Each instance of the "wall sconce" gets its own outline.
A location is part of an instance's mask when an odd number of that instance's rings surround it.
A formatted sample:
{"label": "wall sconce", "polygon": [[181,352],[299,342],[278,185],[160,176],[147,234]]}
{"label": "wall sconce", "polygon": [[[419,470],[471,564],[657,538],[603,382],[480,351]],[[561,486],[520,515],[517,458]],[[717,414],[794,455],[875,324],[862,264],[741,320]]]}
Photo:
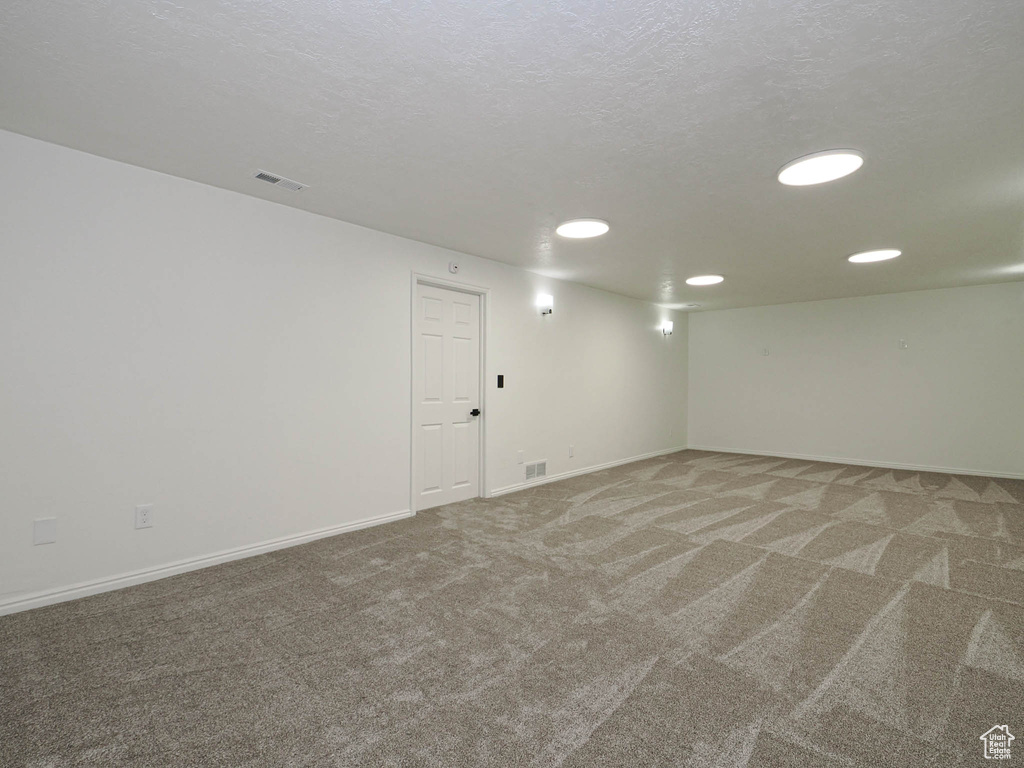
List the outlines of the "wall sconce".
{"label": "wall sconce", "polygon": [[664,336],[672,335],[674,325],[673,321],[669,320],[664,320],[661,326],[662,331]]}
{"label": "wall sconce", "polygon": [[536,304],[542,315],[552,314],[553,310],[553,297],[549,294],[538,294],[536,300]]}

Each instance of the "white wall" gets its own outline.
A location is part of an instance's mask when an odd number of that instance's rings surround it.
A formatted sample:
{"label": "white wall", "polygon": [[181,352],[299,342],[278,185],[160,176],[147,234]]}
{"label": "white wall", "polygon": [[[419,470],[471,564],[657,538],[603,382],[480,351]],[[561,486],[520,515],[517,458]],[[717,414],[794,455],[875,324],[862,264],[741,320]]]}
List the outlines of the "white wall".
{"label": "white wall", "polygon": [[[947,470],[1024,477],[1024,282],[1000,284],[703,313],[690,317],[689,443],[691,447]],[[906,339],[909,348],[900,350],[899,339]]]}
{"label": "white wall", "polygon": [[[547,461],[552,475],[686,446],[686,317],[658,307],[97,157],[0,131],[0,156],[8,182],[0,188],[0,222],[3,239],[0,307],[0,613],[131,582],[115,577],[177,563],[168,573],[218,553],[401,513],[409,509],[411,273],[445,277],[451,259],[461,262],[460,281],[490,288],[486,405],[489,490],[508,488],[524,480],[515,452]],[[58,543],[32,546],[32,519],[58,517]],[[133,530],[134,505],[155,503],[155,528]],[[543,319],[533,306],[537,291],[555,295],[555,314]],[[677,332],[666,339],[656,327],[671,316]],[[506,389],[495,389],[496,373],[506,375]]]}

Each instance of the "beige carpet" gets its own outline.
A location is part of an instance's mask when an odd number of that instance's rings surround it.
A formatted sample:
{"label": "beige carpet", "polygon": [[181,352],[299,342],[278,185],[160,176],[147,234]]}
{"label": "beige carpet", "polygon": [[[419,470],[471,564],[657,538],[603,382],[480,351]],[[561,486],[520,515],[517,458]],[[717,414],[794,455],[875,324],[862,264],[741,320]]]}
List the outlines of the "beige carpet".
{"label": "beige carpet", "polygon": [[1003,723],[1020,739],[1015,760],[1024,759],[1024,482],[687,451],[496,498],[455,504],[404,521],[104,595],[0,619],[0,766],[944,766],[983,765],[981,733]]}

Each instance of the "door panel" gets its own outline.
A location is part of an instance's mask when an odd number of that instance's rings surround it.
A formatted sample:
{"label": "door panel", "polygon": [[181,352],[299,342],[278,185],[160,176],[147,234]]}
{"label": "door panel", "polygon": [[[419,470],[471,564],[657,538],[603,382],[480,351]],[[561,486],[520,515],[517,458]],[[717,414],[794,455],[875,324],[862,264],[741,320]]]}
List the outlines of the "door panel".
{"label": "door panel", "polygon": [[421,426],[420,435],[422,450],[420,454],[421,460],[421,493],[435,493],[441,491],[443,483],[442,458],[442,446],[443,424],[429,424]]}
{"label": "door panel", "polygon": [[453,468],[452,485],[457,488],[465,487],[471,483],[471,477],[477,469],[471,463],[473,456],[472,432],[478,431],[472,422],[453,423]]}
{"label": "door panel", "polygon": [[473,417],[470,412],[480,406],[480,296],[457,291],[416,284],[413,363],[414,472],[413,485],[415,509],[419,510],[478,496],[480,491],[480,420],[483,416]]}
{"label": "door panel", "polygon": [[422,334],[422,349],[423,383],[421,397],[422,403],[440,403],[443,398],[444,359],[443,352],[444,340],[443,336],[431,334]]}
{"label": "door panel", "polygon": [[[469,326],[472,322],[472,306],[468,303],[457,300],[453,302],[454,320],[456,325]],[[477,303],[480,301],[477,297]]]}
{"label": "door panel", "polygon": [[443,301],[437,298],[424,296],[421,300],[421,311],[423,320],[428,321],[440,322],[443,318]]}
{"label": "door panel", "polygon": [[[452,342],[453,353],[452,358],[453,402],[470,403],[476,396],[476,391],[479,386],[479,370],[471,370],[477,358],[474,347],[479,347],[471,338],[453,337]],[[469,407],[475,407],[475,403]]]}

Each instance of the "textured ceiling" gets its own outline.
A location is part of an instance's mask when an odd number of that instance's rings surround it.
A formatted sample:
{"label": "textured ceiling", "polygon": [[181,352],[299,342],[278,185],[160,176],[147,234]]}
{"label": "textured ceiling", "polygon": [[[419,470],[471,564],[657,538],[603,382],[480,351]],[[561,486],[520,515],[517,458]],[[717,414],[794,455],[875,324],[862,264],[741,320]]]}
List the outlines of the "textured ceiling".
{"label": "textured ceiling", "polygon": [[[5,0],[0,38],[0,127],[82,150],[659,303],[698,303],[708,309],[1024,279],[1024,4],[1015,0],[703,0],[577,0],[418,2],[272,0]],[[859,174],[822,187],[788,188],[774,181],[779,166],[802,154],[834,147],[860,148],[868,159]],[[564,241],[552,235],[557,222],[579,216],[607,218],[613,231],[597,241]],[[857,267],[844,261],[848,253],[887,246],[903,248],[903,258]],[[298,194],[281,191],[249,177],[259,167],[312,185]],[[725,274],[725,284],[703,289],[685,286],[685,277],[708,272]]]}

